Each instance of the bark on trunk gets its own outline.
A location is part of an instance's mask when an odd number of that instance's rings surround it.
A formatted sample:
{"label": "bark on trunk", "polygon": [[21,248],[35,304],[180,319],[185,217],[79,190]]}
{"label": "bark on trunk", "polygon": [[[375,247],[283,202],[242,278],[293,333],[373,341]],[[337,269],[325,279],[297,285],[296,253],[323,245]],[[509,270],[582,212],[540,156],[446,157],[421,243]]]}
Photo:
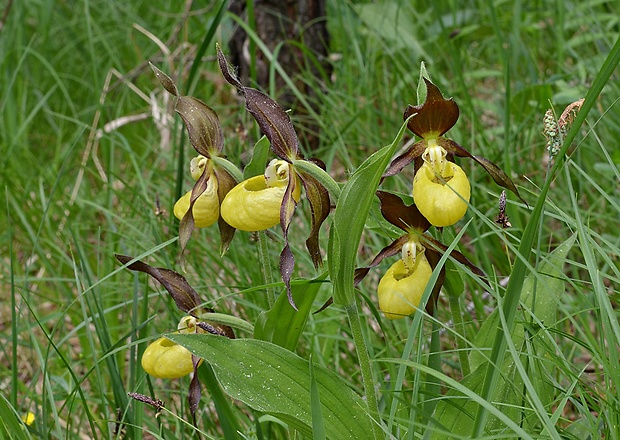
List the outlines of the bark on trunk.
{"label": "bark on trunk", "polygon": [[[311,104],[313,111],[318,113],[317,96],[322,92],[317,85],[328,80],[331,71],[327,56],[329,44],[329,37],[326,24],[325,7],[325,0],[254,0],[254,12],[257,35],[272,52],[281,44],[277,59],[299,90]],[[275,74],[276,94],[275,98],[283,108],[291,108],[295,117],[304,119],[303,124],[296,124],[302,146],[309,150],[315,149],[318,145],[319,138],[318,134],[319,124],[309,113],[309,109],[303,107],[280,75]],[[231,52],[231,62],[239,68],[239,75],[244,84],[255,86],[250,79],[250,65],[252,57],[250,40],[246,32],[238,25],[229,44]],[[270,65],[263,52],[256,48],[254,56],[256,65],[258,87],[268,90]],[[228,10],[243,18],[247,24],[246,0],[232,0]],[[319,80],[308,83],[300,80],[303,76],[308,77],[308,71]],[[302,47],[306,48],[312,55],[305,53]],[[320,66],[315,65],[317,60]]]}

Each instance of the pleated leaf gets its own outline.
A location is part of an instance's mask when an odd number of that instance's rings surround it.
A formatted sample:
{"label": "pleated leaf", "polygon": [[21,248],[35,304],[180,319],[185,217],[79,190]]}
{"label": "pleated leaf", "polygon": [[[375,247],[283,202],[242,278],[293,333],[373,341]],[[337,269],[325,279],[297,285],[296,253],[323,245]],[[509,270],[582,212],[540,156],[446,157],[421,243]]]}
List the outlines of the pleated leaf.
{"label": "pleated leaf", "polygon": [[[277,345],[263,341],[248,339],[239,339],[235,340],[206,334],[200,335],[173,334],[168,337],[174,341],[184,346],[197,355],[207,360],[224,390],[231,398],[241,401],[253,409],[278,417],[308,437],[312,437],[312,420],[311,387],[308,361]],[[335,374],[325,368],[314,365],[314,374],[318,390],[326,438],[338,440],[354,440],[368,438],[371,432],[371,419],[364,409],[367,404],[356,394]]]}

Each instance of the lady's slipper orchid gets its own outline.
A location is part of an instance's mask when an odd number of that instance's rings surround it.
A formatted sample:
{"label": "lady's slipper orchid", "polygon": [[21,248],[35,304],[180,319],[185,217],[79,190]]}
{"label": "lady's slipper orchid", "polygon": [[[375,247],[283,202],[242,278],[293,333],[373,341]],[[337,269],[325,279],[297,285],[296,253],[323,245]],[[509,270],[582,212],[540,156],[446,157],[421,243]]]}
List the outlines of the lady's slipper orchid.
{"label": "lady's slipper orchid", "polygon": [[[291,292],[290,282],[294,266],[294,257],[288,241],[288,230],[299,199],[300,181],[303,186],[312,214],[310,235],[306,241],[306,246],[314,264],[317,268],[323,263],[319,245],[319,233],[320,227],[329,214],[330,208],[329,194],[326,188],[308,172],[295,167],[294,163],[304,160],[299,151],[299,140],[288,115],[275,101],[265,94],[255,89],[243,85],[229,66],[225,56],[218,47],[217,52],[220,69],[228,83],[236,87],[245,100],[246,108],[255,119],[270,143],[272,150],[279,159],[286,162],[289,175],[297,177],[288,179],[282,199],[279,214],[279,221],[282,228],[285,244],[280,256],[280,271],[287,290],[289,302],[295,307]],[[244,185],[240,191],[242,195],[239,200],[249,202],[254,195],[250,195],[251,189]],[[222,212],[234,223],[233,217],[242,217],[245,224],[249,216],[245,211],[242,215],[227,215],[228,208],[222,208]],[[258,224],[252,224],[251,228],[262,227],[270,223],[265,221]],[[324,169],[324,164],[317,160],[309,160]]]}
{"label": "lady's slipper orchid", "polygon": [[[173,342],[165,337],[161,337],[149,345],[143,354],[141,362],[143,369],[150,375],[157,378],[172,379],[183,377],[194,371],[194,366],[191,353],[184,347]],[[199,329],[196,324],[196,318],[189,316],[185,316],[180,321],[178,325],[178,333],[197,333]]]}
{"label": "lady's slipper orchid", "polygon": [[392,265],[381,279],[377,289],[380,309],[388,319],[397,319],[405,317],[413,313],[419,306],[424,292],[433,271],[425,255],[425,248],[418,243],[410,241],[403,246],[403,250],[412,245],[416,252],[415,257],[405,256]]}
{"label": "lady's slipper orchid", "polygon": [[[218,194],[218,182],[215,175],[211,170],[211,175],[207,182],[207,186],[203,193],[195,201],[193,207],[193,212],[194,226],[198,228],[202,228],[210,226],[216,222],[220,215],[220,202]],[[194,180],[198,180],[206,168],[210,168],[210,159],[200,156],[192,159],[190,166],[190,171]],[[189,209],[192,191],[189,191],[184,195],[175,203],[173,213],[181,221]]]}
{"label": "lady's slipper orchid", "polygon": [[417,207],[432,225],[440,227],[453,225],[464,216],[470,196],[470,184],[464,171],[456,164],[446,159],[447,153],[443,148],[438,145],[435,139],[428,140],[428,146],[422,156],[424,162],[414,177],[412,194]]}
{"label": "lady's slipper orchid", "polygon": [[[253,177],[242,182],[229,191],[221,206],[221,215],[227,223],[237,229],[245,231],[260,231],[277,225],[280,221],[280,212],[291,173],[292,166],[285,161],[273,159],[269,164],[264,175]],[[292,196],[296,203],[300,198],[300,185],[297,181]]]}
{"label": "lady's slipper orchid", "polygon": [[454,224],[464,216],[470,196],[470,185],[466,175],[460,167],[454,163],[454,156],[471,158],[484,168],[491,176],[497,184],[513,192],[525,203],[513,182],[499,167],[483,157],[471,155],[468,151],[454,141],[442,136],[457,122],[459,115],[459,107],[453,99],[445,100],[436,86],[426,78],[422,78],[426,85],[427,93],[425,102],[419,106],[408,106],[404,114],[404,119],[408,121],[407,126],[416,135],[422,138],[401,155],[393,160],[385,173],[385,177],[397,174],[407,165],[414,161],[413,199],[420,212],[429,220],[432,225],[440,227]]}
{"label": "lady's slipper orchid", "polygon": [[175,216],[180,217],[179,238],[182,254],[190,238],[194,227],[206,227],[218,221],[221,241],[221,251],[224,252],[228,247],[234,235],[234,229],[219,216],[219,205],[229,190],[236,185],[239,179],[235,177],[238,170],[234,172],[235,167],[224,158],[222,153],[224,140],[219,120],[215,111],[203,102],[191,96],[181,96],[176,86],[170,77],[151,64],[151,67],[160,83],[168,92],[176,97],[175,111],[180,115],[186,127],[190,142],[200,156],[193,159],[190,168],[192,176],[196,182],[191,191],[183,196],[177,203],[174,210]]}
{"label": "lady's slipper orchid", "polygon": [[[381,250],[368,266],[356,269],[355,280],[356,285],[366,276],[370,269],[380,264],[385,258],[400,254],[401,259],[391,266],[378,284],[379,307],[389,319],[398,319],[408,316],[418,308],[424,292],[433,271],[447,247],[432,237],[424,233],[431,225],[429,221],[415,205],[408,206],[396,195],[378,190],[377,195],[380,200],[381,213],[386,220],[406,233]],[[445,269],[442,265],[437,281],[431,290],[431,297],[426,306],[427,313],[433,314],[437,299],[445,278]],[[460,263],[466,265],[475,273],[484,277],[484,273],[459,252],[454,249],[449,255]]]}
{"label": "lady's slipper orchid", "polygon": [[[197,333],[199,329],[209,333],[234,339],[235,335],[231,327],[202,320],[207,317],[209,313],[214,313],[213,309],[203,307],[204,302],[183,276],[176,272],[165,268],[155,267],[129,256],[116,254],[116,258],[130,270],[147,273],[161,284],[169,293],[180,310],[191,315],[182,318],[177,327],[179,332],[190,333]],[[187,364],[189,359],[195,374],[201,361],[182,347],[163,338],[156,341],[146,349],[142,359],[143,368],[150,374],[159,377],[179,377],[187,374]],[[201,394],[198,375],[194,374],[189,386],[188,397],[190,409],[194,420]],[[196,318],[201,316],[201,321]]]}

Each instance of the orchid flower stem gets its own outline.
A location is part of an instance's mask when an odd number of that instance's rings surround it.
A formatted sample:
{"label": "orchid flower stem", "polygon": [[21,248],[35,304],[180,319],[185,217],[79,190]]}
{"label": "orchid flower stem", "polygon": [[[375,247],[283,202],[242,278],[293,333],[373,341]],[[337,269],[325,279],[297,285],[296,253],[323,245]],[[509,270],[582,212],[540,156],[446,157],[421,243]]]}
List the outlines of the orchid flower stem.
{"label": "orchid flower stem", "polygon": [[[362,330],[361,322],[358,311],[357,300],[351,304],[344,307],[346,311],[352,335],[356,349],[360,369],[370,417],[376,420],[379,416],[379,412],[374,381],[372,375],[372,371],[369,354]],[[376,423],[372,423],[373,429],[374,439],[378,440],[384,438],[384,434],[380,426]]]}
{"label": "orchid flower stem", "polygon": [[309,174],[325,187],[331,195],[336,202],[340,195],[341,190],[337,182],[324,170],[312,162],[305,160],[293,160],[293,166]]}
{"label": "orchid flower stem", "polygon": [[[259,254],[260,266],[263,278],[263,282],[268,286],[273,283],[273,278],[272,274],[271,267],[266,238],[266,233],[263,231],[259,231],[258,234]],[[266,289],[269,308],[273,307],[275,300],[275,293],[272,287],[265,288]]]}
{"label": "orchid flower stem", "polygon": [[468,376],[471,372],[468,356],[468,348],[465,339],[465,327],[462,313],[458,297],[449,294],[449,300],[450,310],[452,315],[452,319],[457,334],[456,339],[461,370],[463,377]]}
{"label": "orchid flower stem", "polygon": [[[430,350],[428,363],[428,367],[438,372],[441,372],[441,358],[440,335],[440,325],[436,320],[432,320],[432,329],[430,345]],[[437,399],[440,395],[440,380],[435,376],[427,375],[426,380],[426,398],[424,406],[424,410],[426,414],[432,414],[439,399]]]}

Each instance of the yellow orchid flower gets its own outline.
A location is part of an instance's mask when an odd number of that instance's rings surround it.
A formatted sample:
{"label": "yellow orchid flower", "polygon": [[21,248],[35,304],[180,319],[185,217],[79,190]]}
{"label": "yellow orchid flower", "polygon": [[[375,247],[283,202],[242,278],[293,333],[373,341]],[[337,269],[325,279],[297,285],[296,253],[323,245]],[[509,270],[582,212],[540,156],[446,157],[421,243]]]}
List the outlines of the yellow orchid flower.
{"label": "yellow orchid flower", "polygon": [[424,163],[416,173],[414,177],[412,195],[419,210],[429,221],[433,225],[440,227],[453,225],[462,218],[467,210],[471,189],[467,176],[459,166],[447,160],[447,151],[442,147],[438,145],[436,139],[428,140],[428,145],[422,156]]}
{"label": "yellow orchid flower", "polygon": [[[142,356],[141,363],[144,370],[150,375],[157,378],[172,379],[179,378],[189,374],[194,370],[192,358],[192,354],[184,347],[164,337],[161,337],[149,345]],[[178,325],[178,333],[196,333],[198,328],[196,325],[196,318],[189,316],[185,316],[180,321]]]}
{"label": "yellow orchid flower", "polygon": [[[228,192],[221,205],[220,210],[223,219],[234,228],[245,231],[258,231],[267,229],[276,225],[280,222],[280,212],[283,200],[291,173],[290,164],[283,160],[274,159],[269,164],[264,175],[256,176],[241,182]],[[298,181],[293,190],[293,199],[297,202],[300,198],[301,186]]]}
{"label": "yellow orchid flower", "polygon": [[[198,198],[194,204],[192,212],[195,224],[193,225],[198,228],[202,228],[210,226],[218,220],[220,213],[220,206],[218,192],[218,182],[213,174],[207,182],[207,188]],[[187,212],[189,208],[191,195],[192,191],[188,191],[175,203],[173,211],[176,218],[181,220]]]}
{"label": "yellow orchid flower", "polygon": [[433,270],[426,257],[424,248],[417,240],[410,240],[402,247],[402,258],[392,265],[381,279],[378,286],[379,309],[390,319],[401,319],[415,312],[420,304],[422,297]]}

